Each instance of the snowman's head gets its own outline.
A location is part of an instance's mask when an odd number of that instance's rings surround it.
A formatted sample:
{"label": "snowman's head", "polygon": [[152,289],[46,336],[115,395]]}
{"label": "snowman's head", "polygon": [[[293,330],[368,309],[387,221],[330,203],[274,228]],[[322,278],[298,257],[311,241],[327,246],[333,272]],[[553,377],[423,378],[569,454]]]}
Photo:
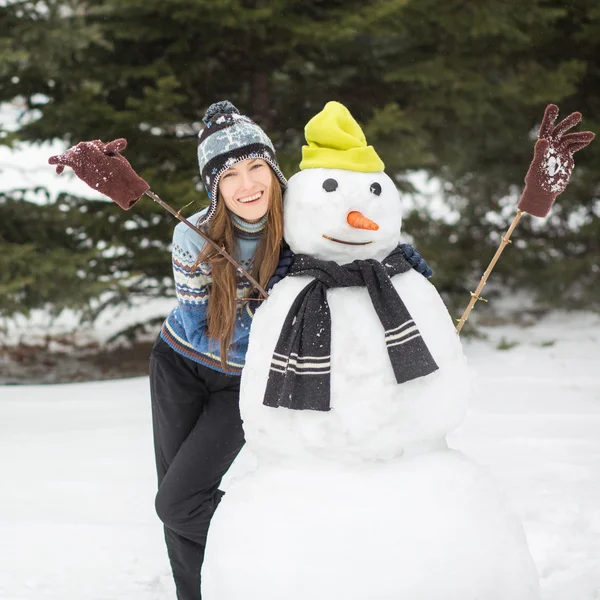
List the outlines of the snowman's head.
{"label": "snowman's head", "polygon": [[309,168],[298,173],[290,179],[284,197],[284,237],[294,253],[307,254],[323,260],[330,260],[342,265],[357,259],[370,259],[383,260],[399,243],[402,215],[399,195],[393,181],[383,172],[360,172],[342,169],[320,168]]}
{"label": "snowman's head", "polygon": [[393,182],[384,172],[384,164],[372,146],[368,146],[363,131],[346,107],[337,102],[328,102],[322,111],[313,117],[305,127],[307,145],[303,146],[300,172],[290,179],[284,197],[284,236],[292,251],[343,264],[359,259],[371,259],[382,260],[398,245],[401,225],[401,211],[399,195]]}

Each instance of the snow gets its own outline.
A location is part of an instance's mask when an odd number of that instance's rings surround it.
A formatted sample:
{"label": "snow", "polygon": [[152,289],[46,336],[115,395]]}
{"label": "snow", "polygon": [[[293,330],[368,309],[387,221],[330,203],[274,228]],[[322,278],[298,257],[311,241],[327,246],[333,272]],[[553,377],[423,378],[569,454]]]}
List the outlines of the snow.
{"label": "snow", "polygon": [[[459,452],[441,448],[414,456],[356,467],[325,462],[306,469],[296,464],[287,469],[282,463],[261,468],[235,485],[227,493],[211,525],[203,578],[203,599],[285,598],[375,598],[382,600],[401,598],[515,600],[538,598],[537,574],[524,540],[523,531],[491,480]],[[233,536],[227,532],[242,532]]]}
{"label": "snow", "polygon": [[164,576],[166,591],[171,589],[159,525],[153,513],[155,478],[152,461],[152,446],[147,382],[144,378],[101,383],[30,387],[3,387],[0,392],[0,453],[3,458],[3,492],[0,498],[1,515],[0,522],[0,597],[6,600],[25,598],[62,599],[158,598]]}
{"label": "snow", "polygon": [[542,167],[542,175],[545,175],[541,181],[543,188],[557,194],[563,191],[567,185],[572,171],[573,165],[572,160],[569,156],[565,161],[560,153],[556,148],[549,146],[544,156]]}
{"label": "snow", "polygon": [[[3,475],[0,508],[0,597],[4,600],[106,600],[118,597],[133,600],[173,600],[174,592],[160,526],[153,509],[155,485],[147,378],[72,385],[0,387],[0,452]],[[467,358],[478,376],[472,406],[465,423],[448,438],[451,446],[459,449],[490,472],[505,491],[524,524],[528,542],[540,573],[544,600],[594,600],[600,596],[600,377],[597,366],[600,355],[600,318],[596,315],[555,313],[526,329],[505,326],[486,329],[490,341],[465,341]],[[495,349],[501,339],[519,343],[507,351]]]}
{"label": "snow", "polygon": [[487,342],[470,342],[467,346],[468,359],[478,375],[477,391],[472,409],[464,425],[449,437],[450,444],[459,448],[490,470],[507,492],[525,525],[530,548],[538,566],[545,600],[574,598],[586,600],[600,597],[600,375],[597,369],[600,357],[600,316],[582,313],[554,313],[535,326],[524,328],[506,326],[489,330],[489,341],[496,344],[519,344],[509,350],[491,352]]}

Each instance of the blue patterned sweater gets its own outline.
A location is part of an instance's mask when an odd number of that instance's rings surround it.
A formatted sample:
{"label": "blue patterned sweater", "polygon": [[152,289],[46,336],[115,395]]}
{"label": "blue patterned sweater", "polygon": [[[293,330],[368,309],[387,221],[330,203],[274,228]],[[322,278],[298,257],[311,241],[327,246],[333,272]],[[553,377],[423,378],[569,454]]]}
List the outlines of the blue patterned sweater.
{"label": "blue patterned sweater", "polygon": [[[190,359],[223,373],[220,361],[220,349],[218,341],[210,339],[207,334],[207,313],[209,290],[212,279],[209,265],[203,262],[192,274],[192,267],[205,242],[199,235],[182,222],[175,227],[172,248],[172,257],[175,286],[178,304],[168,316],[161,329],[161,337],[174,350]],[[230,375],[240,375],[245,362],[250,328],[253,315],[253,302],[242,302],[238,308],[232,342],[229,349],[227,363]],[[257,223],[248,223],[233,214],[233,219],[236,230],[237,246],[232,253],[233,257],[249,271],[252,266],[253,257],[266,221],[266,217]],[[252,292],[252,287],[245,278],[239,278],[237,289],[237,297],[248,297]],[[194,224],[206,213],[206,209],[188,218]]]}

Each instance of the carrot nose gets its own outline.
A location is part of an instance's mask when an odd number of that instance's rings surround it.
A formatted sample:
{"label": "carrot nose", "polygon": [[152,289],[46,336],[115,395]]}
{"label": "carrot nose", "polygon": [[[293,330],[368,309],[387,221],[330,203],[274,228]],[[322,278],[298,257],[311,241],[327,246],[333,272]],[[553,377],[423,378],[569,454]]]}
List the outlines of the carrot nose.
{"label": "carrot nose", "polygon": [[366,217],[361,213],[357,211],[351,211],[347,217],[347,221],[352,227],[361,229],[378,231],[379,225]]}

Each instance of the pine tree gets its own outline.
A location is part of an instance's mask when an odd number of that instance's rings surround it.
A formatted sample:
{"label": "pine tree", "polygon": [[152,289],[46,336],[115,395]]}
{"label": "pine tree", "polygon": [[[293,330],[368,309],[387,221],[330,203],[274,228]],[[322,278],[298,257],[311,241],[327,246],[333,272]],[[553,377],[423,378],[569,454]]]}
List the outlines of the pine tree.
{"label": "pine tree", "polygon": [[[34,117],[15,134],[4,137],[5,144],[17,139],[32,142],[61,138],[71,145],[85,139],[126,137],[130,141],[125,155],[162,198],[189,215],[207,200],[199,188],[196,154],[196,139],[205,109],[215,100],[228,98],[267,129],[277,145],[284,171],[298,163],[302,124],[323,105],[317,95],[314,105],[304,106],[298,101],[320,87],[324,98],[328,72],[314,73],[323,38],[348,35],[332,27],[342,13],[355,11],[360,2],[254,2],[235,0],[221,2],[132,0],[128,2],[97,0],[89,2],[54,0],[46,8],[27,2],[16,2],[0,10],[0,22],[14,34],[2,41],[8,50],[0,79],[0,102],[22,97]],[[47,211],[65,211],[73,223],[71,234],[99,251],[89,266],[90,270],[106,269],[108,301],[120,302],[137,294],[167,294],[170,265],[166,252],[174,219],[149,200],[141,201],[131,213],[123,213],[115,206],[63,196]],[[95,277],[74,278],[62,288],[78,287],[76,296],[91,297],[98,291],[94,286],[82,292]],[[41,305],[7,301],[2,310],[10,312]],[[20,206],[25,218],[32,218],[38,207],[23,201]],[[53,297],[57,310],[66,305],[58,295]],[[132,277],[124,294],[121,278]],[[51,264],[56,257],[46,252],[44,260]],[[34,264],[24,276],[36,277]],[[15,217],[6,211],[6,222]],[[51,290],[43,298],[52,299]]]}
{"label": "pine tree", "polygon": [[[497,0],[487,3],[428,0],[223,0],[217,3],[206,0],[49,0],[43,5],[20,0],[0,9],[0,103],[20,99],[28,108],[28,120],[15,132],[0,133],[0,142],[10,144],[17,140],[36,142],[60,138],[71,145],[85,139],[127,137],[129,145],[124,154],[161,197],[189,216],[207,200],[200,188],[196,160],[196,138],[204,111],[214,101],[227,98],[260,123],[274,140],[285,173],[291,175],[299,164],[303,125],[332,98],[346,104],[360,122],[401,189],[410,190],[407,175],[422,169],[444,182],[447,205],[460,217],[452,223],[435,220],[424,210],[405,215],[404,228],[436,270],[436,284],[458,308],[465,300],[465,289],[476,282],[511,217],[532,154],[534,126],[549,101],[559,103],[562,116],[579,109],[585,116],[584,128],[598,131],[599,47],[600,12],[592,0],[574,0],[567,5],[557,0],[535,0],[524,7],[518,0]],[[0,203],[0,242],[3,246],[3,265],[21,265],[3,277],[0,310],[5,314],[50,302],[57,308],[83,304],[100,295],[108,302],[122,302],[136,294],[170,294],[168,246],[174,221],[164,210],[146,198],[127,214],[110,203],[63,197],[41,208],[14,194]],[[599,145],[597,141],[577,155],[575,176],[546,222],[522,219],[516,246],[505,253],[495,276],[499,282],[536,291],[547,301],[581,307],[598,305],[598,197]],[[15,242],[14,232],[21,222],[34,222],[40,210],[62,231],[50,245],[31,228]],[[60,291],[36,274],[61,260]],[[18,292],[28,280],[41,290],[37,296]],[[80,253],[66,259],[62,253]]]}
{"label": "pine tree", "polygon": [[[516,204],[533,151],[533,124],[539,125],[544,108],[549,102],[559,103],[562,119],[573,110],[581,110],[585,118],[582,128],[598,132],[598,32],[600,11],[588,0],[566,4],[559,2],[528,3],[527,8],[511,0],[483,4],[425,1],[400,7],[383,21],[389,42],[387,50],[399,56],[395,68],[386,62],[379,77],[390,84],[383,94],[392,101],[377,117],[389,143],[386,164],[397,165],[403,179],[402,164],[423,168],[445,182],[446,202],[461,217],[450,224],[431,221],[428,214],[410,214],[404,223],[436,268],[436,285],[446,293],[447,300],[458,310],[466,304],[465,286],[473,290],[516,211]],[[504,283],[508,288],[535,291],[546,306],[600,307],[598,235],[599,231],[597,171],[600,166],[597,141],[576,156],[576,170],[570,186],[559,199],[549,219],[523,218],[517,231],[515,247],[505,253],[494,276],[497,290]]]}

